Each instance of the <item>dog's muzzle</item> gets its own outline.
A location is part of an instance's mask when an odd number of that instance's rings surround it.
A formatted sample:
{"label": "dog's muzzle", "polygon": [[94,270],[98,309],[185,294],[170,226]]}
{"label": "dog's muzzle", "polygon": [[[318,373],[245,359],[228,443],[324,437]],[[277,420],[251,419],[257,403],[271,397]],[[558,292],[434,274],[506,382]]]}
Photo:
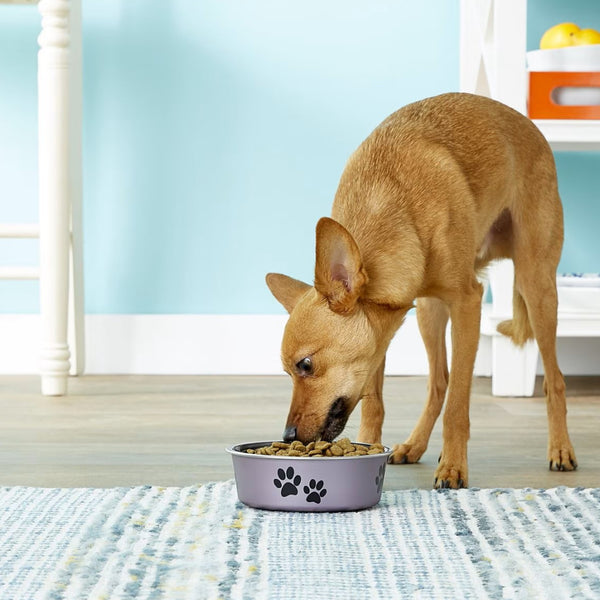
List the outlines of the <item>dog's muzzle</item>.
{"label": "dog's muzzle", "polygon": [[343,430],[349,417],[348,410],[348,398],[344,397],[339,397],[334,401],[329,410],[321,436],[321,439],[327,441],[333,441]]}

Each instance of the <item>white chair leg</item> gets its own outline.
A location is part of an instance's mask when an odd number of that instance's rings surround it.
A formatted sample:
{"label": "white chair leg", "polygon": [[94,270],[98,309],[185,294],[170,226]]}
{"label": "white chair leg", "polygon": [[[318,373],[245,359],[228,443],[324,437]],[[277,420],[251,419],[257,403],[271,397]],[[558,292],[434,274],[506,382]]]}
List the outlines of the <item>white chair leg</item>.
{"label": "white chair leg", "polygon": [[42,16],[42,31],[38,39],[40,50],[38,54],[38,93],[40,266],[41,360],[41,383],[43,395],[62,395],[66,393],[69,368],[69,351],[67,343],[67,332],[70,219],[69,178],[69,4],[68,0],[40,0],[39,10]]}

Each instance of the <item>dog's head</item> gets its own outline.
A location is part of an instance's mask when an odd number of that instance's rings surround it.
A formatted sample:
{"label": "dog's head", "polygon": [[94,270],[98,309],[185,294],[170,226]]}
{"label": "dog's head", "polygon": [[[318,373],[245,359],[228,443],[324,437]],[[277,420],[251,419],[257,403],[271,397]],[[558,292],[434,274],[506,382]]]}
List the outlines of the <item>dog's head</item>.
{"label": "dog's head", "polygon": [[281,354],[284,369],[293,379],[293,395],[284,435],[285,440],[298,439],[306,443],[317,439],[332,440],[342,432],[349,416],[362,396],[365,387],[383,361],[391,335],[382,321],[386,319],[382,314],[386,310],[367,300],[364,295],[368,280],[357,244],[349,232],[340,224],[330,218],[323,218],[317,223],[315,280],[314,287],[284,275],[270,273],[266,278],[269,289],[290,315],[284,331]]}

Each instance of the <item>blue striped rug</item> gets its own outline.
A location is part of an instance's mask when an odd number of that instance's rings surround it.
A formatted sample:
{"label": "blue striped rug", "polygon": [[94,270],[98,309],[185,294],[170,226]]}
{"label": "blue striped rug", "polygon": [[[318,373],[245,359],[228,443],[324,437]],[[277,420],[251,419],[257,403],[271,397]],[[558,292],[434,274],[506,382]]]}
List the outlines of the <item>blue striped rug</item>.
{"label": "blue striped rug", "polygon": [[0,488],[0,599],[5,600],[195,599],[302,600],[421,598],[425,599],[470,598],[565,599],[600,598],[600,489],[591,489],[426,491],[420,490],[384,492],[381,503],[372,509],[353,513],[290,513],[253,510],[239,503],[232,480],[190,488],[72,489]]}

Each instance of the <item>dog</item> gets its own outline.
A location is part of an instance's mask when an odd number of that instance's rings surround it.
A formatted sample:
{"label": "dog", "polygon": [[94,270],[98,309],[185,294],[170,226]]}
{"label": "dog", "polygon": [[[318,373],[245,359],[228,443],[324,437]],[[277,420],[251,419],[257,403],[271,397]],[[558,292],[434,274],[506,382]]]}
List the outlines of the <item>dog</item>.
{"label": "dog", "polygon": [[[468,487],[467,443],[469,438],[470,388],[480,333],[482,286],[477,277],[491,260],[510,257],[514,264],[513,319],[500,323],[497,330],[519,345],[535,337],[543,361],[549,432],[548,457],[551,470],[573,470],[578,466],[567,428],[565,385],[556,357],[557,301],[556,272],[563,244],[563,217],[552,150],[536,126],[522,114],[490,98],[464,93],[447,93],[406,105],[383,121],[349,158],[336,191],[330,218],[322,217],[316,225],[316,260],[313,286],[281,274],[269,273],[265,279],[273,295],[289,313],[281,348],[283,368],[293,379],[292,399],[283,440],[332,440],[342,432],[353,409],[362,402],[358,442],[380,443],[384,416],[382,392],[386,351],[392,338],[415,303],[419,328],[427,351],[429,367],[428,396],[424,409],[408,440],[393,447],[390,463],[415,463],[422,457],[447,394],[443,423],[443,445],[434,480],[435,489]],[[449,372],[444,337],[448,319],[451,323],[452,357]]]}

